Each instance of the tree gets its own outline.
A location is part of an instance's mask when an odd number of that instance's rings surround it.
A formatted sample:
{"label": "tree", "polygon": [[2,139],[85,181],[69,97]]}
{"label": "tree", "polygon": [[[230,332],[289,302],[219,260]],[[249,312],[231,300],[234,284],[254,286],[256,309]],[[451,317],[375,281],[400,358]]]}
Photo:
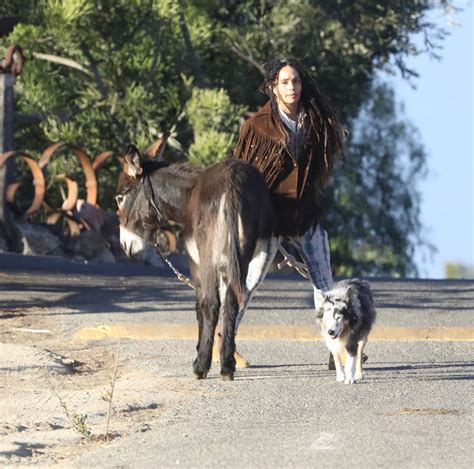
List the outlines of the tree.
{"label": "tree", "polygon": [[197,164],[206,165],[225,159],[231,155],[238,132],[238,118],[244,111],[244,107],[233,104],[224,89],[201,89],[196,87],[186,105],[186,113],[194,134],[194,141],[189,148],[189,158]]}
{"label": "tree", "polygon": [[446,262],[444,266],[445,277],[449,279],[474,279],[474,265],[470,265],[465,263],[457,262]]}
{"label": "tree", "polygon": [[[198,0],[177,2],[170,0],[42,0],[26,3],[22,0],[6,0],[0,13],[21,14],[25,19],[3,43],[20,42],[30,60],[19,85],[19,107],[23,116],[37,121],[21,123],[18,139],[20,144],[26,142],[26,135],[41,135],[44,141],[63,139],[86,143],[94,151],[120,146],[131,140],[145,145],[158,127],[172,127],[185,107],[194,87],[226,90],[232,102],[255,110],[265,99],[255,90],[261,79],[259,65],[273,57],[290,55],[302,58],[314,72],[323,90],[329,95],[344,121],[354,117],[370,92],[372,80],[377,70],[398,67],[406,76],[415,74],[404,63],[408,56],[420,53],[410,39],[411,34],[422,33],[427,37],[427,50],[434,51],[433,41],[443,34],[423,18],[432,7],[429,0],[400,2],[362,0],[357,2],[328,0],[322,1],[234,1]],[[192,132],[183,129],[182,142],[185,150],[192,144]]]}
{"label": "tree", "polygon": [[364,105],[351,130],[346,159],[336,176],[329,192],[329,201],[332,206],[327,210],[333,264],[338,274],[348,276],[364,274],[397,276],[404,275],[415,275],[417,271],[413,259],[415,247],[422,243],[419,217],[420,209],[420,198],[416,184],[426,173],[426,156],[416,130],[409,122],[399,117],[400,111],[396,105],[394,93],[386,84],[376,84],[371,93],[371,97]]}
{"label": "tree", "polygon": [[[65,141],[77,144],[86,149],[92,157],[104,150],[121,151],[131,141],[142,147],[147,146],[158,134],[160,130],[169,129],[176,122],[191,92],[184,86],[180,73],[187,70],[181,65],[184,45],[175,40],[177,7],[175,2],[155,2],[146,0],[126,1],[105,0],[96,2],[89,0],[41,0],[33,3],[33,8],[21,10],[23,1],[9,1],[10,8],[23,14],[25,19],[3,43],[17,42],[22,45],[28,60],[27,66],[17,85],[19,117],[16,144],[19,148],[39,152],[51,142]],[[117,163],[111,173],[101,172],[101,190],[106,207],[114,208],[113,195],[118,167]],[[55,172],[72,172],[75,161],[54,160]]]}
{"label": "tree", "polygon": [[[40,151],[51,141],[64,140],[81,145],[93,156],[106,149],[122,151],[128,141],[145,148],[160,131],[172,130],[173,158],[190,157],[201,164],[226,157],[236,142],[239,115],[245,111],[254,112],[266,99],[256,88],[261,81],[261,64],[274,57],[291,55],[302,59],[313,72],[347,127],[352,128],[363,105],[372,101],[374,79],[380,70],[398,70],[409,78],[417,75],[405,65],[409,56],[420,53],[411,38],[418,33],[425,35],[425,52],[434,54],[444,33],[426,20],[427,13],[437,5],[448,9],[449,2],[370,0],[301,0],[289,2],[281,0],[179,0],[41,0],[37,1],[7,0],[0,7],[0,14],[16,14],[24,18],[8,39],[0,42],[5,47],[12,42],[20,43],[29,59],[17,87],[19,115],[16,146],[20,148]],[[393,255],[383,257],[388,268],[402,275],[413,270],[405,260],[414,244],[395,242]],[[337,242],[334,247],[339,266],[346,264],[355,272],[368,265],[355,256],[349,256],[349,247]],[[416,210],[412,209],[410,217],[399,219],[406,224],[399,235],[417,236]],[[108,207],[113,208],[114,168],[100,184],[109,188]],[[362,143],[373,149],[381,142],[351,140],[348,153],[352,158]],[[344,183],[349,187],[359,182],[354,168],[348,163]],[[346,210],[340,197],[332,204],[333,218],[341,219]],[[349,225],[339,237],[349,240],[362,239]],[[379,172],[394,170],[374,157],[369,160]],[[384,203],[389,203],[390,188],[380,188]],[[416,190],[406,194],[411,203],[417,207]],[[386,227],[372,225],[372,229],[386,237]],[[378,137],[366,132],[365,138]],[[408,182],[400,176],[402,186]]]}

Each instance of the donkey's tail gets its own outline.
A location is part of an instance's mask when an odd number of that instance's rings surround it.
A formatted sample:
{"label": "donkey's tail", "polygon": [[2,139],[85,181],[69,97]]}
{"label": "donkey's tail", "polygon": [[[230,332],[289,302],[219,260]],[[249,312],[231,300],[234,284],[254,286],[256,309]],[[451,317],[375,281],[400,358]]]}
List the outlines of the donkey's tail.
{"label": "donkey's tail", "polygon": [[228,229],[228,264],[227,269],[228,283],[229,287],[233,290],[236,296],[239,306],[243,305],[245,298],[245,279],[243,273],[242,259],[241,238],[244,234],[239,232],[242,228],[240,198],[234,191],[227,192],[227,198],[225,210],[225,218]]}

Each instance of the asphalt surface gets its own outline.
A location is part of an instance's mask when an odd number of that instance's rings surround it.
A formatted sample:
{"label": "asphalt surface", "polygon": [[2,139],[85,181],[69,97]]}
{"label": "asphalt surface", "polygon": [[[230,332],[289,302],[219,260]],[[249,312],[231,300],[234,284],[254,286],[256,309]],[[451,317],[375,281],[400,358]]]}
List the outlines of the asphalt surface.
{"label": "asphalt surface", "polygon": [[[167,270],[130,264],[104,264],[88,265],[78,262],[0,254],[0,302],[3,311],[35,311],[39,328],[43,317],[58,344],[75,340],[92,349],[104,344],[115,346],[117,335],[106,333],[99,337],[87,334],[89,330],[116,331],[125,325],[134,325],[139,332],[132,338],[122,339],[122,359],[127,365],[146,370],[161,380],[168,380],[187,392],[187,398],[167,408],[147,431],[130,434],[99,447],[86,448],[80,456],[68,461],[67,467],[270,467],[374,468],[404,467],[469,468],[473,466],[472,445],[473,439],[472,410],[474,281],[450,281],[370,279],[378,315],[373,340],[369,338],[364,382],[356,385],[344,385],[335,382],[335,372],[327,370],[327,352],[322,342],[303,336],[277,338],[260,332],[286,326],[316,331],[309,284],[298,276],[278,273],[270,274],[245,317],[242,328],[248,327],[246,338],[238,341],[239,350],[252,363],[250,368],[237,370],[235,382],[221,382],[215,363],[206,381],[192,380],[191,364],[195,351],[195,341],[184,335],[182,339],[150,334],[162,325],[192,327],[195,321],[193,292],[170,275]],[[406,328],[440,333],[409,336],[401,334]],[[466,333],[460,336],[449,334],[460,329]],[[138,393],[141,385],[132,382]]]}

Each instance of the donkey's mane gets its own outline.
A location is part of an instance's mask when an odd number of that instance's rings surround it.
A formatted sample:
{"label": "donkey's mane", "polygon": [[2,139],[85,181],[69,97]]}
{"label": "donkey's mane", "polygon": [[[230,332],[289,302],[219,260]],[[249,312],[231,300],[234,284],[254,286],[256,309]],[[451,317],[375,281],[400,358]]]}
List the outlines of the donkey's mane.
{"label": "donkey's mane", "polygon": [[175,222],[182,223],[184,214],[183,210],[186,205],[188,197],[195,186],[198,176],[202,173],[203,169],[189,162],[170,163],[162,160],[147,159],[142,162],[142,166],[143,172],[142,176],[148,179],[153,190],[153,198],[157,212],[157,215],[161,215],[165,219],[164,213],[172,214]]}
{"label": "donkey's mane", "polygon": [[199,175],[203,170],[203,168],[199,167],[188,161],[175,163],[171,163],[167,161],[159,159],[149,158],[143,160],[142,163],[143,174],[149,176],[156,171],[161,170],[159,169],[167,168],[166,174],[178,175],[183,178],[192,177]]}

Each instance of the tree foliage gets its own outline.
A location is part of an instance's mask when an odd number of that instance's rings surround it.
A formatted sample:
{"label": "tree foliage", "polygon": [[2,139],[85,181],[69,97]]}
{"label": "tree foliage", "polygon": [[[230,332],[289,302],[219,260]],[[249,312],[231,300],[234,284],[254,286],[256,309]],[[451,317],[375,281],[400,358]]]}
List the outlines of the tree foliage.
{"label": "tree foliage", "polygon": [[235,138],[238,134],[239,118],[244,111],[244,107],[233,104],[224,88],[216,89],[203,89],[195,87],[190,98],[186,104],[186,115],[194,133],[194,140],[189,149],[189,157],[192,161],[202,165],[206,165],[226,158],[230,156],[235,143]]}
{"label": "tree foliage", "polygon": [[[0,14],[21,16],[22,20],[9,37],[0,41],[3,49],[13,42],[22,45],[28,60],[16,87],[18,112],[16,142],[18,148],[40,151],[52,141],[63,140],[81,145],[93,155],[107,149],[122,151],[128,141],[145,148],[161,131],[171,130],[174,156],[189,157],[203,165],[226,157],[236,142],[239,116],[245,111],[254,112],[266,99],[258,90],[261,79],[261,64],[276,57],[293,56],[301,58],[313,72],[347,127],[361,128],[365,114],[378,99],[378,124],[386,123],[387,140],[372,132],[357,131],[349,143],[347,166],[337,180],[342,192],[333,191],[330,219],[341,220],[352,210],[342,194],[362,190],[358,161],[370,166],[373,181],[379,180],[378,193],[381,198],[363,206],[375,213],[385,207],[383,225],[380,219],[363,217],[367,237],[350,225],[338,225],[334,250],[340,272],[375,271],[354,252],[354,242],[367,241],[366,259],[371,256],[377,261],[383,254],[383,272],[409,273],[413,269],[406,261],[413,247],[413,241],[381,245],[394,241],[387,233],[392,225],[404,225],[399,235],[416,237],[419,229],[416,189],[411,190],[391,201],[392,187],[392,177],[409,153],[406,137],[412,131],[405,126],[402,130],[394,124],[393,107],[384,108],[372,86],[379,70],[399,71],[408,77],[417,75],[406,66],[407,57],[423,52],[414,45],[413,34],[424,34],[425,52],[434,53],[443,33],[427,21],[427,13],[435,6],[430,0],[395,2],[387,0],[296,0],[291,2],[279,0],[178,0],[5,0],[0,7]],[[423,158],[420,150],[417,166],[412,166],[413,174],[396,174],[398,185],[407,187],[423,169]],[[394,160],[390,163],[378,145],[395,142],[402,141],[402,153],[390,153]],[[412,204],[409,217],[403,217],[397,203]],[[449,2],[442,0],[435,4],[447,8]],[[113,174],[108,184],[112,187]]]}
{"label": "tree foliage", "polygon": [[474,265],[471,265],[459,262],[447,262],[444,266],[445,277],[449,279],[474,279]]}
{"label": "tree foliage", "polygon": [[416,129],[401,116],[397,108],[393,91],[385,85],[377,83],[372,90],[370,99],[365,103],[353,125],[344,165],[340,168],[331,186],[329,200],[333,207],[328,210],[327,223],[331,238],[334,265],[340,275],[349,276],[363,274],[393,276],[417,273],[413,258],[415,247],[421,243],[420,206],[420,196],[417,190],[417,182],[425,171],[425,154]]}

